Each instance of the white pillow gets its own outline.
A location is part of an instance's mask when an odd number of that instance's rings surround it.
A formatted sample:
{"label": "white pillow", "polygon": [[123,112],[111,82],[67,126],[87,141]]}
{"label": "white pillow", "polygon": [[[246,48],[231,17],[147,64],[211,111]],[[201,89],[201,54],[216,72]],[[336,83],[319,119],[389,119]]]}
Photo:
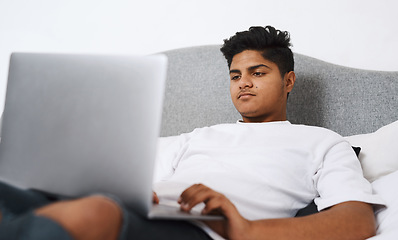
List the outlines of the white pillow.
{"label": "white pillow", "polygon": [[398,230],[397,226],[398,220],[398,191],[396,191],[396,185],[398,182],[398,170],[388,175],[381,177],[373,182],[372,186],[375,193],[382,197],[386,204],[386,207],[376,211],[377,229],[377,235],[370,239],[390,240],[394,239],[398,239]]}
{"label": "white pillow", "polygon": [[356,146],[361,147],[361,151],[359,155],[359,159],[361,163],[365,178],[372,182],[380,177],[398,170],[398,121],[396,121],[379,129],[373,133],[350,136],[346,137],[352,146]]}

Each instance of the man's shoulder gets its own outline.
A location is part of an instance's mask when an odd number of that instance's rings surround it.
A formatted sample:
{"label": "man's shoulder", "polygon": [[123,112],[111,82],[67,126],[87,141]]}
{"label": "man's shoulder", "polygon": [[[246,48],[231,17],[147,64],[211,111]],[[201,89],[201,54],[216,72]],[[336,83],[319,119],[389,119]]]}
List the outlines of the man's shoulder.
{"label": "man's shoulder", "polygon": [[318,135],[326,136],[335,138],[339,138],[339,139],[343,138],[340,134],[330,129],[322,127],[316,126],[307,125],[303,124],[291,124],[292,130],[296,131],[299,133],[304,133]]}
{"label": "man's shoulder", "polygon": [[292,127],[298,130],[305,131],[318,132],[320,133],[334,135],[342,137],[341,136],[341,135],[334,131],[330,129],[328,129],[324,127],[316,126],[301,124],[291,124]]}

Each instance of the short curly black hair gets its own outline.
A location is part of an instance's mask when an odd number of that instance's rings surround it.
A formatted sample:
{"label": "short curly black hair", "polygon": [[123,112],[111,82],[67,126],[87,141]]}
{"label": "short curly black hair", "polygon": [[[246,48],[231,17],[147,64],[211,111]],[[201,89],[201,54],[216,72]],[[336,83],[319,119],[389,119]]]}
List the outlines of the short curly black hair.
{"label": "short curly black hair", "polygon": [[276,64],[277,65],[282,76],[291,71],[294,71],[294,61],[293,54],[290,48],[292,45],[290,42],[290,34],[286,31],[280,31],[271,26],[261,27],[254,26],[256,27],[250,27],[248,31],[237,32],[234,36],[224,40],[224,43],[220,50],[225,57],[228,63],[228,67],[230,67],[234,56],[246,50],[255,50],[260,52],[264,58]]}

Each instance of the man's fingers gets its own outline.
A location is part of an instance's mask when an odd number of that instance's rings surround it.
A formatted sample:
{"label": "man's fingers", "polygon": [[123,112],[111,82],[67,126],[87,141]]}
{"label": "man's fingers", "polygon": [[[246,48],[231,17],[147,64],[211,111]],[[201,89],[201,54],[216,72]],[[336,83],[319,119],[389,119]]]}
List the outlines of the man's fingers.
{"label": "man's fingers", "polygon": [[153,203],[158,204],[159,204],[159,199],[156,193],[154,191],[153,194]]}
{"label": "man's fingers", "polygon": [[222,197],[215,197],[217,198],[213,198],[208,201],[202,211],[202,214],[208,214],[217,212],[223,214],[223,212],[224,212],[222,208],[223,206],[223,202],[221,198]]}
{"label": "man's fingers", "polygon": [[195,184],[184,191],[181,195],[179,202],[181,205],[181,209],[185,211],[190,211],[193,207],[202,202],[206,203],[208,200],[218,194],[219,193],[217,193],[211,189],[201,184]]}
{"label": "man's fingers", "polygon": [[205,207],[202,211],[202,214],[211,214],[224,215],[226,216],[231,214],[234,207],[232,203],[223,195],[201,184],[195,184],[183,192],[180,197],[179,202],[183,211],[189,211],[195,206],[200,203],[205,203]]}
{"label": "man's fingers", "polygon": [[233,206],[232,204],[224,195],[220,194],[210,199],[209,200],[206,204],[202,212],[204,213],[202,214],[208,214],[211,212],[217,212],[223,214],[223,215],[228,212],[231,207]]}

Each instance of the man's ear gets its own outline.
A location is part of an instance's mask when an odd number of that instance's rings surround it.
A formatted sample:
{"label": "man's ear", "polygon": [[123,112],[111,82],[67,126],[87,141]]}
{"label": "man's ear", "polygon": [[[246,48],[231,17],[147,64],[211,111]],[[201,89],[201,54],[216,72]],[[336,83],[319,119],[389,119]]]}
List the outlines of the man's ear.
{"label": "man's ear", "polygon": [[285,74],[285,84],[287,91],[287,92],[291,92],[294,86],[296,80],[296,76],[294,71],[291,71]]}

